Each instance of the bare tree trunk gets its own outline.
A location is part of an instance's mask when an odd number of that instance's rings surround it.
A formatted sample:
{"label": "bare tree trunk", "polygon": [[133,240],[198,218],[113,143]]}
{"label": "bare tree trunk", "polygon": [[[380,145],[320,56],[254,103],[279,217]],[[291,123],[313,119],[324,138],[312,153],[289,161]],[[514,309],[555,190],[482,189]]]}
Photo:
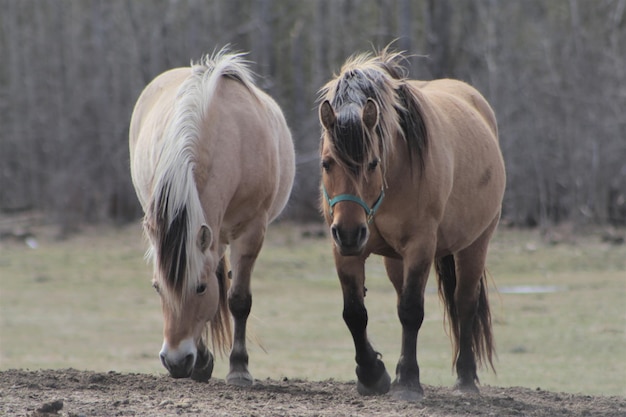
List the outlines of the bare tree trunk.
{"label": "bare tree trunk", "polygon": [[451,51],[452,47],[451,42],[451,27],[452,9],[448,0],[427,0],[425,18],[426,16],[426,39],[427,51],[429,58],[429,67],[433,78],[444,78],[452,75]]}

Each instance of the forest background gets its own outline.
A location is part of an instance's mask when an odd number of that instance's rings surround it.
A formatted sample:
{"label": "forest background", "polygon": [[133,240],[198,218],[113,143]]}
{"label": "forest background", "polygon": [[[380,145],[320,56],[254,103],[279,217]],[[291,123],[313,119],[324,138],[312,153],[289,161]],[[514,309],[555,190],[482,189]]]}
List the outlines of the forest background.
{"label": "forest background", "polygon": [[0,213],[36,212],[70,232],[85,223],[126,223],[142,216],[130,179],[127,139],[131,110],[143,87],[161,71],[185,65],[229,43],[234,50],[248,51],[259,86],[276,99],[286,115],[297,149],[297,179],[285,217],[300,222],[319,220],[319,127],[316,102],[318,89],[337,71],[348,56],[382,47],[395,40],[392,47],[412,54],[407,63],[412,78],[427,79],[446,77],[460,78],[479,88],[494,108],[499,122],[500,138],[508,175],[502,220],[508,225],[549,228],[555,224],[618,226],[626,224],[626,0],[501,1],[497,0],[255,0],[204,1],[198,0],[0,0]]}

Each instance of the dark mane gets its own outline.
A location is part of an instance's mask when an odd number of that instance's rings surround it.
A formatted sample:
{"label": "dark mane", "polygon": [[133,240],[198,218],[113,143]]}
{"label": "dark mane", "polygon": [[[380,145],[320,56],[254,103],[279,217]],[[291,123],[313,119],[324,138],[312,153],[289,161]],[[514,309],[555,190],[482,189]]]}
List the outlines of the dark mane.
{"label": "dark mane", "polygon": [[332,133],[333,142],[337,156],[343,165],[356,176],[357,176],[362,166],[373,152],[374,140],[363,126],[361,118],[361,110],[369,98],[378,99],[377,87],[372,76],[377,74],[366,74],[361,68],[344,72],[338,80],[331,103],[337,114],[337,122]]}
{"label": "dark mane", "polygon": [[371,68],[369,69],[362,69],[356,68],[345,72],[337,81],[337,84],[331,104],[338,110],[345,104],[356,104],[362,107],[368,98],[377,99],[381,98],[378,92],[384,81],[383,77]]}
{"label": "dark mane", "polygon": [[154,229],[156,232],[156,240],[155,245],[157,252],[157,263],[166,284],[177,296],[182,296],[185,281],[187,252],[188,215],[187,207],[183,206],[174,216],[170,223],[167,214],[169,211],[168,207],[170,204],[170,189],[171,185],[169,182],[161,191],[159,197],[154,200],[155,205],[151,209],[152,216],[156,223]]}
{"label": "dark mane", "polygon": [[397,92],[400,105],[396,108],[400,121],[400,125],[409,151],[409,155],[412,161],[413,157],[417,155],[420,171],[424,171],[424,156],[428,143],[427,138],[428,138],[426,125],[423,119],[421,110],[418,102],[405,80],[401,85]]}
{"label": "dark mane", "polygon": [[380,112],[379,122],[375,133],[380,137],[379,150],[385,161],[390,146],[386,144],[397,132],[403,138],[412,161],[416,158],[421,171],[424,167],[424,156],[428,143],[428,136],[416,89],[410,85],[406,76],[407,70],[401,63],[403,56],[399,53],[391,53],[385,50],[373,57],[368,54],[356,56],[347,61],[339,75],[322,88],[321,97],[329,100],[337,115],[337,122],[331,138],[338,158],[349,170],[356,173],[372,154],[376,145],[375,138],[370,137],[362,124],[361,110],[369,98],[378,104]]}

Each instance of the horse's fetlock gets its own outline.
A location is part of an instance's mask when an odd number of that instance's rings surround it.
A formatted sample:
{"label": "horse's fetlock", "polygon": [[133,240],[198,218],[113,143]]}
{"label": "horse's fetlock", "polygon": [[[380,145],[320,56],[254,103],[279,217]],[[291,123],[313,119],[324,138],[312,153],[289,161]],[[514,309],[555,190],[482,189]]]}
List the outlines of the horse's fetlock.
{"label": "horse's fetlock", "polygon": [[231,363],[242,364],[246,366],[249,362],[249,357],[246,351],[239,351],[233,350],[231,353],[230,358],[229,358]]}
{"label": "horse's fetlock", "polygon": [[371,366],[367,366],[359,364],[356,368],[356,373],[359,381],[360,381],[367,386],[371,386],[380,379],[382,375],[386,373],[386,369],[384,364],[381,360],[376,359]]}

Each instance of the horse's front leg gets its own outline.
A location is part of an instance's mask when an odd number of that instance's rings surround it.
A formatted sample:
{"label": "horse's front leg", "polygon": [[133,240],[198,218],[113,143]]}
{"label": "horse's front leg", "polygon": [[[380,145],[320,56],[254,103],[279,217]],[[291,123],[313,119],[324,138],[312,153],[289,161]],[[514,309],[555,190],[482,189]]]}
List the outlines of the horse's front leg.
{"label": "horse's front leg", "polygon": [[191,374],[191,379],[200,382],[207,382],[211,378],[214,366],[214,356],[206,346],[202,339],[197,346],[198,352],[196,362],[193,370]]}
{"label": "horse's front leg", "polygon": [[352,336],[355,348],[356,372],[358,380],[357,389],[361,395],[372,395],[388,393],[390,385],[390,377],[385,368],[384,364],[380,359],[380,354],[374,350],[367,337],[367,329],[368,317],[364,302],[365,291],[364,258],[356,257],[345,257],[335,254],[335,260],[344,298],[343,318]]}
{"label": "horse's front leg", "polygon": [[420,383],[420,376],[417,358],[417,339],[424,317],[424,291],[431,263],[427,261],[412,263],[386,258],[385,263],[388,275],[398,294],[397,307],[397,313],[402,326],[401,354],[396,369],[396,376],[391,389],[393,397],[399,399],[409,401],[420,401],[423,397],[423,389]]}
{"label": "horse's front leg", "polygon": [[246,332],[247,320],[251,310],[252,298],[250,287],[250,279],[255,262],[263,243],[266,226],[263,222],[256,227],[251,227],[231,244],[232,282],[228,297],[229,308],[234,320],[234,329],[233,344],[229,359],[230,369],[226,379],[227,384],[242,386],[249,386],[253,384],[254,380],[248,369],[248,355],[246,345]]}

